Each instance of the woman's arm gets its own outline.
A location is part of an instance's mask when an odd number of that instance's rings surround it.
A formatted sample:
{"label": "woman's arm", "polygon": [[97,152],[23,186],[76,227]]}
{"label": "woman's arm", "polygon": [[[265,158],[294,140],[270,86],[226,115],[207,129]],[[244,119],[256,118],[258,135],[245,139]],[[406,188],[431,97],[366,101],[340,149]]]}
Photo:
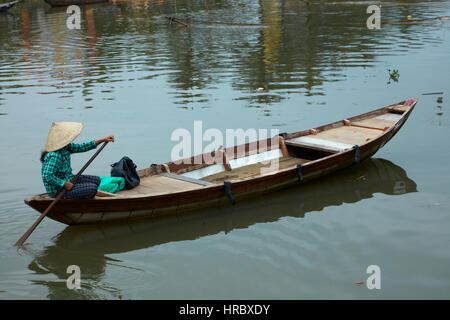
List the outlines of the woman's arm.
{"label": "woman's arm", "polygon": [[95,144],[98,145],[103,142],[113,142],[115,141],[114,136],[115,135],[109,135],[101,139],[97,140],[95,140]]}
{"label": "woman's arm", "polygon": [[67,149],[70,153],[74,153],[85,152],[93,149],[97,147],[97,145],[103,142],[115,142],[114,137],[113,135],[109,135],[105,137],[97,140],[93,140],[89,142],[78,144],[72,143],[68,145],[68,149]]}

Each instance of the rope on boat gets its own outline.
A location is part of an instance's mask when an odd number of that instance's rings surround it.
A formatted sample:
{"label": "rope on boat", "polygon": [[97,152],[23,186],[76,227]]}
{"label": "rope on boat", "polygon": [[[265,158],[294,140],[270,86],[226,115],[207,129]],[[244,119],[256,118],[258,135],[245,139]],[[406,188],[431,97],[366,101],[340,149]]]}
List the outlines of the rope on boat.
{"label": "rope on boat", "polygon": [[355,157],[354,159],[355,163],[359,163],[360,161],[360,150],[358,145],[354,145],[353,148],[355,151]]}
{"label": "rope on boat", "polygon": [[298,182],[299,184],[302,183],[303,178],[302,171],[302,166],[303,165],[299,164],[298,163],[297,168]]}
{"label": "rope on boat", "polygon": [[232,195],[231,188],[231,182],[227,181],[224,181],[224,187],[226,195],[227,196],[229,200],[232,205],[235,205],[235,201]]}

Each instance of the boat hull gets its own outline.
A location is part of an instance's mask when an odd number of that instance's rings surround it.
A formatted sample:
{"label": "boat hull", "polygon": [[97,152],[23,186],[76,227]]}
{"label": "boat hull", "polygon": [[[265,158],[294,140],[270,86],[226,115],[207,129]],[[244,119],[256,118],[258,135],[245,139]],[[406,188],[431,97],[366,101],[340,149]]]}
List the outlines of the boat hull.
{"label": "boat hull", "polygon": [[[145,218],[158,218],[182,214],[190,211],[208,207],[231,205],[224,187],[221,183],[200,189],[152,196],[124,198],[109,198],[74,200],[66,200],[58,202],[47,216],[57,221],[70,225],[101,223],[120,220],[124,221]],[[359,162],[355,156],[357,151],[353,149],[333,154],[309,162],[302,166],[302,178],[300,182],[297,167],[290,168],[254,178],[241,181],[231,182],[231,193],[237,204],[242,199],[271,192],[316,179],[355,164],[374,155],[377,151],[393,138],[402,127],[410,115],[416,102],[406,111],[395,125],[377,138],[363,144],[359,148]],[[24,200],[27,204],[41,213],[49,206],[53,199],[37,199],[33,197]],[[317,128],[319,130],[330,127],[336,126],[338,122]],[[383,112],[383,107],[368,114],[375,114]],[[365,114],[350,119],[356,120],[367,115]],[[291,136],[299,135],[303,132],[292,133]]]}

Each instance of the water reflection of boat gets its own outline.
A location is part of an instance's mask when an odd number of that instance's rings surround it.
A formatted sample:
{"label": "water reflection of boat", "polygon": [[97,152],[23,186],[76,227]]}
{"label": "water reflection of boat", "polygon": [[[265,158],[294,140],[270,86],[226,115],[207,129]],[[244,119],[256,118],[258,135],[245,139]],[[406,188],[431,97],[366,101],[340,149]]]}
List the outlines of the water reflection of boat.
{"label": "water reflection of boat", "polygon": [[76,5],[82,5],[99,3],[108,2],[108,0],[46,0],[44,1],[53,7],[65,6]]}
{"label": "water reflection of boat", "polygon": [[234,207],[207,209],[186,215],[164,219],[150,220],[123,224],[117,223],[106,225],[89,225],[73,227],[68,227],[56,237],[56,245],[61,248],[99,252],[103,254],[124,252],[149,247],[174,241],[192,240],[200,237],[248,227],[256,223],[272,222],[286,216],[303,217],[307,212],[320,211],[329,206],[338,206],[344,203],[352,203],[372,197],[376,193],[382,193],[392,195],[398,195],[417,191],[415,182],[408,178],[405,171],[387,160],[381,159],[369,159],[356,166],[334,174],[326,178],[287,190],[245,201],[240,203],[239,210]]}
{"label": "water reflection of boat", "polygon": [[7,3],[3,4],[0,4],[0,12],[5,12],[11,8],[16,4],[18,3],[18,1],[15,1]]}
{"label": "water reflection of boat", "polygon": [[[253,197],[310,181],[355,164],[372,156],[396,134],[407,120],[418,100],[410,99],[405,101],[378,109],[370,112],[315,128],[291,133],[217,150],[213,152],[149,167],[139,171],[140,185],[130,190],[120,191],[117,196],[58,201],[49,213],[48,217],[69,225],[102,223],[121,220],[123,221],[147,218],[165,217],[169,215],[178,215],[203,208],[224,205],[229,201],[233,204],[246,198]],[[54,199],[44,194],[25,199],[25,203],[43,213]]]}

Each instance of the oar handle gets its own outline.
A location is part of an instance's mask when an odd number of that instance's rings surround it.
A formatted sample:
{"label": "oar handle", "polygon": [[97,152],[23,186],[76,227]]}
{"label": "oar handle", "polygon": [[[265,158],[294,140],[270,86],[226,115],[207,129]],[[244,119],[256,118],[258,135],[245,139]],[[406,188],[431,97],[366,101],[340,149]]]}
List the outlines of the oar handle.
{"label": "oar handle", "polygon": [[[49,206],[40,216],[34,223],[25,233],[14,245],[19,247],[23,245],[23,244],[39,224],[43,219],[50,211],[59,200],[63,197],[67,190],[63,188],[57,195],[55,199],[53,201]],[[77,182],[76,181],[85,170],[105,147],[108,143],[108,141],[105,141],[101,147],[90,159],[82,168],[77,174],[71,181],[73,183]]]}

